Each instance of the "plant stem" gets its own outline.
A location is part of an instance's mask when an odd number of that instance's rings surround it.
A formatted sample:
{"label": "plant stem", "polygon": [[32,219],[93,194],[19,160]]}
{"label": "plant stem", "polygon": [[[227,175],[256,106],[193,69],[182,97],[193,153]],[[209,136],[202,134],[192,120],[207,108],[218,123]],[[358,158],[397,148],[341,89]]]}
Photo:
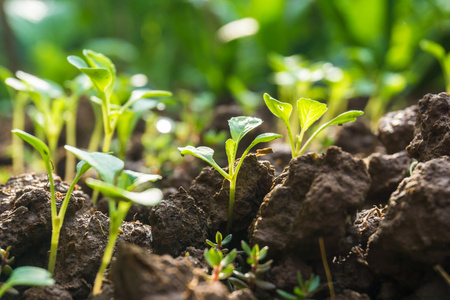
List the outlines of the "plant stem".
{"label": "plant stem", "polygon": [[83,173],[79,172],[76,176],[68,190],[63,201],[59,212],[57,216],[52,221],[52,232],[51,245],[49,262],[48,267],[49,272],[54,273],[55,265],[56,264],[57,250],[59,242],[59,238],[65,215],[70,198],[76,184],[83,174]]}
{"label": "plant stem", "polygon": [[[44,159],[46,168],[48,173],[49,181],[50,185],[51,201],[51,207],[52,227],[55,229],[54,224],[58,222],[57,219],[58,218],[57,211],[55,194],[55,190],[53,177],[52,170],[50,163],[50,161],[46,159]],[[50,270],[50,263],[49,265],[49,272],[53,274],[54,270]],[[52,241],[51,248],[54,247],[53,244],[53,233],[52,235]]]}
{"label": "plant stem", "polygon": [[8,289],[12,287],[11,285],[8,281],[4,283],[0,286],[0,299],[8,290]]}
{"label": "plant stem", "polygon": [[236,186],[237,176],[234,176],[230,181],[229,200],[228,217],[226,230],[226,234],[229,234],[231,230],[233,216],[233,212],[235,201],[235,194]]}
{"label": "plant stem", "polygon": [[[77,95],[73,94],[69,101],[70,105],[68,111],[66,112],[68,118],[66,121],[66,144],[76,147],[76,119],[77,115],[78,99]],[[72,181],[75,175],[75,168],[76,160],[75,155],[69,152],[66,152],[65,178],[65,181],[69,182]]]}
{"label": "plant stem", "polygon": [[117,238],[119,234],[119,229],[128,211],[131,206],[131,202],[119,201],[119,203],[112,199],[108,199],[110,219],[110,226],[109,237],[102,260],[101,264],[95,279],[94,284],[93,290],[92,292],[94,296],[101,293],[101,288],[105,271],[111,260],[114,248]]}
{"label": "plant stem", "polygon": [[335,294],[332,282],[331,272],[330,271],[326,257],[324,242],[322,237],[319,237],[319,243],[321,254],[322,260],[326,275],[329,289],[330,293],[330,296],[331,300],[335,300]]}
{"label": "plant stem", "polygon": [[[19,92],[16,97],[14,105],[13,114],[13,128],[24,130],[25,124],[25,109],[28,97],[25,93]],[[24,145],[23,140],[19,137],[13,133],[12,142],[12,150],[13,166],[13,170],[14,174],[19,174],[23,172],[24,164]]]}

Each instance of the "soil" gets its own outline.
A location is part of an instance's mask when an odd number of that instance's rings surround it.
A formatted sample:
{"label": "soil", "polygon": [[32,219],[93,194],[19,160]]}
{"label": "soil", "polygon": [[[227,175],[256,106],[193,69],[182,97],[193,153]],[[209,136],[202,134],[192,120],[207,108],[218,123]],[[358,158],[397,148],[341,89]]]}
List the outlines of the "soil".
{"label": "soil", "polygon": [[[290,293],[297,284],[297,271],[306,279],[312,274],[320,275],[320,286],[307,297],[315,299],[331,299],[323,259],[329,264],[336,299],[416,300],[423,299],[450,299],[450,288],[441,271],[450,272],[450,106],[450,96],[444,92],[438,95],[426,94],[416,106],[388,114],[381,119],[377,133],[372,133],[363,122],[343,126],[338,145],[330,147],[322,154],[308,153],[293,159],[285,152],[267,156],[250,155],[246,157],[238,176],[232,228],[233,239],[228,248],[240,248],[240,240],[269,247],[268,256],[273,262],[263,279]],[[107,240],[109,222],[106,206],[95,208],[79,186],[72,195],[61,234],[55,273],[56,286],[50,287],[19,288],[20,297],[4,296],[7,299],[277,299],[275,291],[252,290],[247,289],[230,291],[221,281],[212,284],[203,280],[202,273],[208,269],[203,254],[206,239],[213,240],[217,231],[226,232],[229,184],[214,168],[206,167],[190,182],[193,172],[188,164],[183,164],[175,175],[163,183],[165,198],[159,205],[151,208],[134,207],[123,224],[111,266],[105,277],[102,294],[92,297],[90,292]],[[51,235],[50,196],[47,175],[24,174],[12,177],[0,189],[0,248],[11,246],[11,253],[16,258],[12,267],[30,265],[46,268]],[[68,185],[57,176],[55,182],[59,205],[68,189]],[[245,256],[239,255],[234,265],[246,272]],[[347,145],[342,141],[351,139],[351,131],[358,136]],[[323,238],[325,249],[319,247],[319,238]],[[410,171],[410,166],[417,159],[419,163]]]}

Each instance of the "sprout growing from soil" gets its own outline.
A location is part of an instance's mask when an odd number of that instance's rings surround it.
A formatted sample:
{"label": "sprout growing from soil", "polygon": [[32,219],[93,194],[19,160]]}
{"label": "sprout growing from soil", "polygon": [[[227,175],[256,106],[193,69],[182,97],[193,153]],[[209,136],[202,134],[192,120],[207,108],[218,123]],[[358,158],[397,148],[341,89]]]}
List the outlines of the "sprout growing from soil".
{"label": "sprout growing from soil", "polygon": [[60,233],[69,201],[76,184],[81,177],[90,167],[90,165],[83,161],[77,164],[77,172],[65,196],[60,208],[59,213],[57,210],[55,192],[53,175],[52,170],[52,164],[50,158],[50,151],[47,145],[40,139],[30,134],[18,129],[15,129],[11,131],[35,148],[40,154],[44,162],[48,175],[50,185],[51,201],[52,234],[51,242],[50,255],[48,267],[48,271],[53,275],[55,266]]}
{"label": "sprout growing from soil", "polygon": [[164,97],[168,97],[172,95],[169,91],[149,90],[137,90],[132,92],[131,96],[126,103],[121,106],[113,104],[112,100],[114,84],[116,79],[116,70],[115,66],[109,58],[100,53],[85,49],[83,52],[86,61],[78,56],[70,56],[67,58],[70,63],[89,77],[98,92],[98,97],[92,97],[91,101],[97,104],[101,107],[104,131],[104,135],[103,152],[107,153],[110,149],[111,141],[115,131],[117,124],[124,113],[128,109],[136,102],[141,99]]}
{"label": "sprout growing from soil", "polygon": [[437,43],[427,40],[423,39],[420,43],[420,45],[421,49],[429,53],[435,57],[438,61],[441,66],[443,72],[446,88],[446,92],[450,94],[450,52],[446,54],[444,47],[443,47]]}
{"label": "sprout growing from soil", "polygon": [[[159,175],[145,174],[127,170],[123,170],[124,162],[114,156],[96,152],[91,153],[66,145],[65,148],[80,159],[86,162],[96,169],[103,181],[90,178],[86,180],[87,185],[100,192],[108,198],[110,225],[108,242],[106,246],[102,261],[95,280],[93,290],[93,295],[100,294],[104,274],[107,267],[109,265],[122,223],[132,204],[138,204],[148,206],[153,206],[159,203],[162,198],[162,194],[160,190],[155,188],[149,189],[142,192],[134,192],[143,185],[151,181],[155,181],[161,178]],[[107,155],[110,159],[106,160]]]}
{"label": "sprout growing from soil", "polygon": [[212,268],[211,275],[205,273],[204,277],[207,281],[214,282],[221,280],[224,280],[230,277],[233,273],[234,267],[233,263],[236,257],[237,253],[235,249],[231,251],[228,255],[224,256],[222,251],[215,248],[210,248],[209,250],[205,248],[204,255],[205,259],[208,265]]}
{"label": "sprout growing from soil", "polygon": [[197,157],[207,162],[213,167],[226,179],[230,182],[229,197],[228,219],[226,232],[229,233],[231,229],[234,204],[235,202],[235,195],[237,176],[241,166],[246,156],[254,146],[260,143],[273,141],[274,139],[282,137],[281,135],[273,133],[266,133],[258,135],[243,153],[235,168],[235,162],[239,143],[246,134],[263,123],[262,119],[251,117],[241,116],[239,117],[233,117],[228,121],[232,138],[227,140],[225,146],[226,152],[228,159],[228,173],[217,164],[213,158],[214,150],[208,147],[201,146],[196,148],[192,146],[182,147],[178,148],[182,156],[189,154]]}
{"label": "sprout growing from soil", "polygon": [[241,246],[244,251],[247,255],[247,263],[252,267],[248,272],[244,274],[236,270],[233,271],[233,275],[238,278],[232,277],[228,279],[236,288],[241,289],[249,288],[250,290],[255,291],[257,287],[262,290],[270,290],[275,289],[275,285],[269,282],[262,280],[264,275],[271,267],[272,259],[262,264],[259,263],[267,256],[268,248],[269,247],[265,246],[261,250],[257,244],[250,248],[248,244],[244,241],[241,241]]}
{"label": "sprout growing from soil", "polygon": [[307,299],[308,295],[312,292],[317,289],[320,283],[320,277],[313,274],[312,273],[309,279],[310,280],[303,281],[302,275],[301,275],[300,271],[297,272],[298,286],[294,287],[293,294],[288,293],[282,290],[278,289],[277,290],[278,295],[287,300],[302,300]]}
{"label": "sprout growing from soil", "polygon": [[19,285],[36,286],[49,286],[54,285],[55,281],[51,278],[52,274],[46,270],[41,268],[30,266],[23,266],[16,269],[12,271],[11,275],[5,283],[0,286],[0,298],[7,292],[12,293],[17,295],[19,293],[11,287]]}
{"label": "sprout growing from soil", "polygon": [[232,234],[227,235],[223,240],[223,238],[222,234],[218,231],[216,234],[215,239],[216,242],[215,243],[211,241],[208,238],[206,241],[207,244],[217,250],[222,251],[222,253],[227,253],[228,251],[228,249],[222,247],[228,244],[231,240],[232,238]]}
{"label": "sprout growing from soil", "polygon": [[10,246],[5,250],[0,247],[0,275],[2,274],[11,275],[12,269],[10,265],[14,262],[14,257],[9,257],[11,246]]}
{"label": "sprout growing from soil", "polygon": [[271,112],[285,123],[287,129],[291,147],[292,156],[293,158],[304,153],[307,148],[315,137],[323,130],[333,124],[340,125],[349,122],[355,121],[357,117],[363,114],[363,111],[354,110],[343,113],[319,127],[303,145],[303,139],[306,132],[327,110],[327,105],[317,101],[305,98],[300,98],[297,102],[297,108],[299,116],[301,129],[299,134],[294,137],[289,121],[293,108],[291,104],[279,101],[273,98],[267,93],[264,96],[264,101]]}

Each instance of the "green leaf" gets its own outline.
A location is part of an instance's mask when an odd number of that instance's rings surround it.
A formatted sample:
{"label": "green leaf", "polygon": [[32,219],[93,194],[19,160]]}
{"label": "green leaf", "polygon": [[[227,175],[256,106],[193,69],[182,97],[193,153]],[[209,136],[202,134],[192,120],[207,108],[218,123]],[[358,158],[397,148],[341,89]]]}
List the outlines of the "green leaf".
{"label": "green leaf", "polygon": [[222,280],[229,278],[233,273],[234,269],[234,267],[233,265],[229,265],[222,269],[222,270],[219,274],[219,279]]}
{"label": "green leaf", "polygon": [[237,252],[234,248],[220,263],[222,267],[224,267],[230,264],[235,260],[237,253]]}
{"label": "green leaf", "polygon": [[111,155],[105,153],[97,152],[90,153],[74,147],[73,146],[65,145],[66,150],[72,153],[80,159],[85,161],[91,165],[100,175],[107,183],[114,184],[117,174],[122,170],[124,166],[124,162],[115,156]]}
{"label": "green leaf", "polygon": [[435,42],[428,40],[424,39],[420,41],[420,48],[425,51],[433,55],[437,60],[442,61],[442,60],[445,56],[445,49],[439,44]]}
{"label": "green leaf", "polygon": [[133,203],[145,206],[153,206],[159,203],[162,199],[163,195],[161,190],[155,188],[151,189],[141,192],[130,192],[107,182],[91,178],[86,179],[86,184],[92,188],[99,191],[107,197],[112,199],[133,202]]}
{"label": "green leaf", "polygon": [[277,100],[277,99],[271,97],[269,94],[265,93],[264,96],[264,100],[266,104],[266,105],[273,114],[279,118],[288,126],[289,122],[289,119],[291,115],[292,111],[293,108],[291,104],[282,102]]}
{"label": "green leaf", "polygon": [[205,249],[205,258],[208,264],[213,268],[220,265],[223,258],[223,254],[219,251],[214,248],[210,248],[209,250]]}
{"label": "green leaf", "polygon": [[79,69],[85,69],[90,67],[87,64],[83,59],[78,56],[74,56],[72,55],[67,57],[68,62],[74,66]]}
{"label": "green leaf", "polygon": [[299,152],[299,154],[303,154],[306,149],[314,138],[323,130],[329,126],[332,125],[340,125],[349,122],[355,121],[357,117],[365,113],[363,111],[351,110],[353,111],[348,111],[341,114],[323,125],[315,131],[303,146]]}
{"label": "green leaf", "polygon": [[57,98],[63,96],[63,90],[59,85],[54,82],[47,80],[42,79],[35,76],[22,71],[17,71],[16,76],[24,82],[34,91],[38,92],[39,94],[43,94],[51,98]]}
{"label": "green leaf", "polygon": [[30,91],[30,88],[25,84],[21,81],[15,78],[11,77],[5,79],[5,84],[9,86],[18,91],[26,91],[24,92]]}
{"label": "green leaf", "polygon": [[162,178],[160,175],[152,174],[146,174],[129,170],[125,170],[120,173],[117,184],[118,187],[131,191],[144,184],[149,182],[153,182]]}
{"label": "green leaf", "polygon": [[297,107],[299,115],[301,130],[305,131],[316,121],[328,110],[326,104],[313,100],[305,98],[300,98],[297,102]]}
{"label": "green leaf", "polygon": [[303,298],[304,297],[305,297],[307,293],[300,288],[296,286],[293,291],[295,294]]}
{"label": "green leaf", "polygon": [[226,155],[227,155],[229,167],[231,168],[234,164],[237,149],[236,144],[236,142],[232,139],[227,139],[226,143],[225,144]]}
{"label": "green leaf", "polygon": [[139,100],[143,99],[152,98],[168,97],[172,96],[172,93],[168,91],[158,90],[134,90],[131,95],[129,99],[123,106],[123,110],[127,109],[129,107]]}
{"label": "green leaf", "polygon": [[218,230],[215,237],[215,239],[217,244],[222,244],[222,235]]}
{"label": "green leaf", "polygon": [[229,282],[234,286],[239,289],[243,289],[248,288],[248,285],[243,281],[239,279],[233,277],[229,277],[231,278],[228,278]]}
{"label": "green leaf", "polygon": [[268,247],[266,246],[262,248],[259,253],[259,260],[263,260],[266,256],[268,252]]}
{"label": "green leaf", "polygon": [[316,290],[318,287],[320,283],[320,276],[314,276],[312,273],[310,279],[309,290],[310,292]]}
{"label": "green leaf", "polygon": [[298,300],[300,299],[296,296],[286,292],[282,290],[277,289],[277,291],[278,295],[282,297],[287,300]]}
{"label": "green leaf", "polygon": [[14,270],[11,275],[7,281],[11,286],[21,285],[36,286],[49,286],[54,284],[56,282],[51,277],[51,273],[44,269],[36,267],[30,266],[22,266],[24,267],[19,267]]}
{"label": "green leaf", "polygon": [[213,247],[217,247],[218,245],[215,243],[214,243],[208,239],[207,238],[206,242],[209,246]]}
{"label": "green leaf", "polygon": [[260,143],[273,141],[274,140],[278,138],[282,138],[282,135],[274,133],[265,133],[258,135],[247,149],[251,149],[256,145]]}
{"label": "green leaf", "polygon": [[261,289],[266,290],[271,290],[276,288],[277,287],[273,284],[269,282],[261,280],[256,279],[255,282],[254,280],[256,286]]}
{"label": "green leaf", "polygon": [[251,256],[252,255],[252,251],[249,246],[245,241],[241,241],[241,246],[244,251],[245,251],[248,256]]}
{"label": "green leaf", "polygon": [[226,245],[227,244],[231,241],[232,237],[232,234],[227,235],[224,239],[223,238],[222,245]]}
{"label": "green leaf", "polygon": [[233,140],[238,144],[241,139],[249,132],[255,128],[262,124],[262,120],[258,118],[243,116],[239,116],[241,117],[234,117],[229,120],[228,121],[230,129],[230,132]]}
{"label": "green leaf", "polygon": [[35,148],[40,154],[45,161],[49,161],[50,157],[50,152],[48,147],[43,141],[36,137],[30,134],[19,129],[13,129],[11,132],[15,134]]}
{"label": "green leaf", "polygon": [[178,150],[179,150],[181,155],[183,156],[187,154],[189,154],[199,158],[205,161],[211,165],[213,167],[225,178],[229,180],[230,179],[228,174],[217,164],[213,158],[214,150],[208,147],[202,147],[204,146],[199,147],[187,146],[185,147],[179,147]]}

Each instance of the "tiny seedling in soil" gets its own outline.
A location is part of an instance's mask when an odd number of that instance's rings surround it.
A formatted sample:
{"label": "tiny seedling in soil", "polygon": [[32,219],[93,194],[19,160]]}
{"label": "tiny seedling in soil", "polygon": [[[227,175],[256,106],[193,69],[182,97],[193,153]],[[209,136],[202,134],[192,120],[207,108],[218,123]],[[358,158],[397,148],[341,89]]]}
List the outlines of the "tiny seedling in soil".
{"label": "tiny seedling in soil", "polygon": [[[119,234],[119,229],[129,210],[132,205],[136,204],[148,206],[153,206],[159,203],[162,198],[162,194],[160,190],[155,188],[140,192],[134,192],[143,184],[160,179],[160,175],[144,174],[127,170],[123,170],[124,162],[116,157],[102,153],[97,152],[91,153],[66,145],[65,148],[80,159],[85,161],[96,169],[103,181],[90,178],[86,180],[87,185],[100,192],[108,198],[110,223],[108,243],[107,243],[100,267],[95,280],[93,290],[93,295],[97,295],[101,293],[101,289],[104,273],[111,260],[115,244]],[[104,160],[106,155],[111,159]]]}
{"label": "tiny seedling in soil", "polygon": [[49,286],[54,285],[55,281],[51,278],[52,274],[46,270],[41,268],[30,266],[25,266],[14,269],[7,281],[0,286],[0,298],[7,292],[15,294],[19,294],[16,290],[11,287],[19,285],[34,286]]}
{"label": "tiny seedling in soil", "polygon": [[269,247],[265,246],[261,250],[257,244],[251,248],[245,241],[241,241],[241,246],[244,251],[247,255],[247,263],[251,266],[250,271],[244,274],[236,270],[233,271],[233,275],[237,277],[231,277],[228,279],[236,288],[241,289],[249,288],[250,290],[255,291],[257,287],[262,290],[271,290],[275,289],[275,285],[269,282],[263,280],[264,275],[271,267],[272,259],[262,264],[259,263],[267,256],[268,248]]}
{"label": "tiny seedling in soil", "polygon": [[227,226],[227,234],[231,230],[233,211],[235,200],[235,192],[238,173],[243,162],[246,156],[254,146],[260,143],[273,141],[274,139],[282,137],[281,135],[273,133],[266,133],[258,135],[243,153],[236,167],[235,166],[236,155],[239,143],[246,134],[257,127],[262,124],[262,120],[258,118],[243,116],[231,118],[228,122],[230,128],[231,138],[226,141],[225,147],[228,160],[228,173],[223,170],[215,161],[213,158],[214,150],[208,147],[201,146],[196,148],[192,146],[182,147],[178,148],[182,156],[189,154],[197,157],[207,162],[213,167],[226,179],[230,182],[229,197],[228,219]]}
{"label": "tiny seedling in soil", "polygon": [[302,300],[307,299],[308,295],[312,292],[317,289],[320,283],[320,277],[313,274],[312,273],[309,279],[309,280],[304,281],[300,272],[297,272],[298,286],[294,287],[293,294],[288,293],[282,290],[277,290],[278,295],[287,300]]}
{"label": "tiny seedling in soil", "polygon": [[69,201],[76,184],[81,177],[91,166],[83,161],[77,164],[77,172],[75,177],[69,188],[61,205],[59,212],[57,210],[55,192],[53,175],[52,170],[52,163],[50,159],[50,151],[47,145],[41,140],[30,134],[18,129],[11,130],[12,132],[35,148],[40,154],[44,162],[48,175],[50,185],[51,201],[52,234],[51,242],[50,255],[48,267],[48,271],[53,275],[55,266],[60,233]]}
{"label": "tiny seedling in soil", "polygon": [[222,251],[215,248],[210,248],[209,250],[205,248],[204,255],[205,259],[207,263],[212,269],[211,274],[204,273],[203,275],[206,281],[215,282],[220,280],[224,280],[228,278],[233,274],[234,268],[233,263],[236,257],[237,252],[234,248],[229,254],[224,257],[224,253]]}
{"label": "tiny seedling in soil", "polygon": [[112,100],[114,85],[116,78],[116,70],[115,66],[109,58],[100,53],[85,49],[83,52],[86,61],[78,56],[70,56],[67,58],[70,63],[88,76],[98,91],[98,97],[92,97],[91,101],[101,106],[104,129],[104,135],[103,152],[109,152],[112,138],[116,129],[117,123],[126,110],[132,106],[136,102],[141,99],[163,97],[168,97],[172,95],[169,91],[149,90],[137,90],[132,92],[131,96],[126,103],[121,106],[113,104]]}
{"label": "tiny seedling in soil", "polygon": [[7,276],[11,275],[12,269],[10,265],[13,263],[14,259],[14,257],[9,257],[11,247],[10,246],[5,250],[1,248],[0,249],[0,275],[2,274],[9,275]]}
{"label": "tiny seedling in soil", "polygon": [[215,243],[211,241],[208,238],[206,241],[207,244],[217,250],[222,251],[224,254],[228,252],[228,249],[222,247],[228,244],[231,240],[232,238],[232,234],[227,235],[223,240],[223,238],[222,234],[218,231],[216,234],[215,239]]}
{"label": "tiny seedling in soil", "polygon": [[429,53],[435,57],[438,61],[441,66],[443,72],[446,88],[447,93],[450,93],[450,52],[446,54],[444,47],[443,47],[437,43],[427,40],[421,40],[420,45],[421,49]]}
{"label": "tiny seedling in soil", "polygon": [[279,101],[273,98],[267,93],[264,96],[264,100],[267,106],[272,113],[283,121],[286,125],[290,142],[292,155],[293,158],[304,153],[307,148],[315,137],[323,130],[333,124],[340,125],[349,122],[355,121],[357,117],[363,114],[363,111],[358,111],[354,110],[343,113],[319,127],[304,144],[302,144],[304,136],[309,127],[319,119],[327,110],[327,105],[317,101],[305,98],[300,98],[297,102],[297,108],[299,116],[301,129],[299,134],[294,137],[289,121],[293,108],[291,104]]}

